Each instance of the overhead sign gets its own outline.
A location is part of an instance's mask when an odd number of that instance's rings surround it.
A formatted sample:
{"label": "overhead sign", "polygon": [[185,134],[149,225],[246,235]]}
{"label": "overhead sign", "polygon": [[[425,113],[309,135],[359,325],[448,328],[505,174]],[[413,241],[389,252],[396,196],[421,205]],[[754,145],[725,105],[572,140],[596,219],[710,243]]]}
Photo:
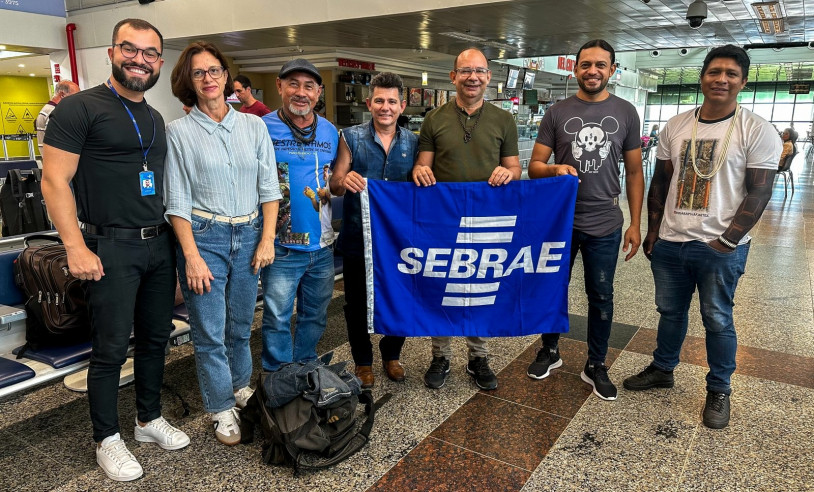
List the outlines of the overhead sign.
{"label": "overhead sign", "polygon": [[350,59],[342,58],[337,58],[337,63],[339,67],[349,68],[356,69],[368,70],[375,71],[375,63]]}
{"label": "overhead sign", "polygon": [[55,16],[60,17],[66,17],[65,3],[64,0],[0,0],[0,9],[10,10],[38,14]]}
{"label": "overhead sign", "polygon": [[790,84],[789,94],[810,94],[810,84]]}

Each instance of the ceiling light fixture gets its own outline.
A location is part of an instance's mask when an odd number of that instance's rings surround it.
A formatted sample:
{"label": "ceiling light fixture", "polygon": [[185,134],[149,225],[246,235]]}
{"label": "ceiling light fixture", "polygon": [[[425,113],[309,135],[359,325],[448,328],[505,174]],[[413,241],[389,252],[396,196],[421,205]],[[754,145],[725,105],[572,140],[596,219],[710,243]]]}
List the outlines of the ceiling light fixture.
{"label": "ceiling light fixture", "polygon": [[689,52],[690,51],[686,48],[681,48],[678,52],[679,55],[682,56],[687,56]]}
{"label": "ceiling light fixture", "polygon": [[25,66],[25,65],[21,63],[17,65],[19,69],[20,68],[24,68]]}
{"label": "ceiling light fixture", "polygon": [[441,35],[465,41],[474,42],[483,42],[487,41],[487,39],[465,33],[454,31],[445,32],[439,33]]}
{"label": "ceiling light fixture", "polygon": [[6,48],[6,46],[4,45],[0,45],[0,50],[5,50]]}
{"label": "ceiling light fixture", "polygon": [[659,57],[661,53],[660,50],[656,49],[650,51],[650,56],[654,58]]}
{"label": "ceiling light fixture", "polygon": [[778,0],[752,3],[751,6],[758,20],[758,24],[761,32],[765,34],[779,34],[785,32],[785,19],[783,9]]}
{"label": "ceiling light fixture", "polygon": [[37,76],[33,73],[30,73],[29,75],[30,77],[34,77]]}

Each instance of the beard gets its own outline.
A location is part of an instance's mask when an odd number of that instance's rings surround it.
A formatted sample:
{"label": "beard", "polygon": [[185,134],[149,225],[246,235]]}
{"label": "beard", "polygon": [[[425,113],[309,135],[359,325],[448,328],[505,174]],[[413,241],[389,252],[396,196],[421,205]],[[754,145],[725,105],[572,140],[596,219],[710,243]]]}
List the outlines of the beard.
{"label": "beard", "polygon": [[597,94],[602,92],[606,87],[608,83],[608,80],[602,80],[599,86],[595,89],[589,89],[581,79],[577,78],[577,82],[581,90],[587,94]]}
{"label": "beard", "polygon": [[[151,88],[156,84],[159,77],[159,73],[154,73],[152,69],[148,66],[142,65],[135,63],[129,63],[125,65],[117,65],[113,62],[112,67],[112,74],[114,79],[126,88],[135,92],[145,92]],[[140,68],[146,71],[151,75],[145,80],[134,78],[129,78],[127,74],[124,70],[124,66],[132,66]]]}
{"label": "beard", "polygon": [[312,108],[310,106],[307,108],[302,109],[298,109],[294,104],[290,104],[288,110],[294,115],[301,116],[305,116],[310,114],[312,112]]}

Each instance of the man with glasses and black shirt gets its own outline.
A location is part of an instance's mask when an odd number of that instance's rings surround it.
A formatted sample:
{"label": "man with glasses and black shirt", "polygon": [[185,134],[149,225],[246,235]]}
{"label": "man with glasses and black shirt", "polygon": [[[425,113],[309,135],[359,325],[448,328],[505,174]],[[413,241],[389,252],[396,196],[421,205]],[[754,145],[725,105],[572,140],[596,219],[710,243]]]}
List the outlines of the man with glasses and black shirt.
{"label": "man with glasses and black shirt", "polygon": [[[519,160],[517,127],[511,114],[484,101],[484,94],[491,77],[486,58],[478,49],[468,49],[457,55],[450,78],[456,89],[456,98],[432,111],[424,118],[419,137],[419,154],[412,172],[413,181],[419,186],[435,185],[436,181],[447,182],[487,181],[491,186],[501,186],[521,177]],[[466,337],[470,357],[466,369],[480,389],[497,389],[497,377],[489,366],[487,342],[484,337]],[[432,361],[424,377],[425,386],[435,389],[442,388],[450,371],[451,337],[432,337]]]}
{"label": "man with glasses and black shirt", "polygon": [[137,416],[134,432],[136,441],[156,443],[164,449],[179,449],[189,445],[188,435],[170,425],[161,415],[160,396],[164,370],[165,350],[172,327],[171,321],[176,280],[174,238],[163,216],[163,177],[166,141],[164,120],[156,110],[146,104],[144,94],[159,78],[163,39],[155,27],[141,19],[125,19],[113,29],[113,46],[108,50],[113,76],[104,83],[66,99],[54,110],[44,138],[42,191],[55,225],[66,248],[70,272],[85,283],[91,316],[92,349],[88,374],[88,396],[97,461],[107,476],[116,481],[129,481],[141,477],[144,470],[120,438],[118,407],[119,372],[125,361],[132,330],[135,337],[134,364]]}
{"label": "man with glasses and black shirt", "polygon": [[706,378],[707,397],[702,414],[703,425],[715,429],[726,428],[730,419],[731,377],[736,367],[737,339],[732,310],[738,280],[744,272],[750,245],[749,231],[757,223],[770,199],[782,145],[774,127],[761,117],[738,105],[737,96],[746,85],[750,64],[748,54],[740,47],[728,45],[711,49],[701,67],[700,84],[704,99],[702,106],[669,119],[660,135],[656,164],[648,196],[648,231],[643,244],[644,253],[651,263],[655,287],[655,300],[660,317],[652,363],[641,372],[624,380],[624,387],[631,391],[674,387],[673,375],[688,328],[688,313],[693,295],[697,288],[705,334],[708,371]]}
{"label": "man with glasses and black shirt", "polygon": [[[326,327],[328,305],[332,296],[334,280],[332,211],[325,166],[333,167],[338,145],[338,133],[335,126],[315,112],[314,108],[322,91],[322,78],[315,66],[305,59],[294,59],[283,65],[276,82],[282,101],[282,107],[263,117],[274,146],[279,181],[283,197],[278,211],[275,247],[275,262],[262,269],[261,280],[264,296],[262,364],[264,371],[277,371],[284,363],[303,362],[317,359],[316,346]],[[292,338],[290,323],[296,296],[297,302],[296,335]]]}

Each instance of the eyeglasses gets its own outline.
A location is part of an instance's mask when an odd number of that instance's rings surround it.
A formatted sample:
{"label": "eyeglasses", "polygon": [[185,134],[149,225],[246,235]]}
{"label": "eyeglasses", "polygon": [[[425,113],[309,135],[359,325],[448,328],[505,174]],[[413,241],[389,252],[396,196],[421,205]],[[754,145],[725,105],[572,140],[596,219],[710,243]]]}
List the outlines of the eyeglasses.
{"label": "eyeglasses", "polygon": [[487,75],[490,71],[490,69],[480,67],[476,68],[472,68],[466,67],[464,68],[458,68],[454,70],[457,73],[466,77],[470,76],[474,73],[479,76]]}
{"label": "eyeglasses", "polygon": [[114,47],[118,46],[120,48],[122,55],[126,58],[131,59],[137,56],[138,52],[142,52],[143,60],[149,63],[154,63],[161,57],[161,53],[153,48],[141,49],[137,48],[130,43],[122,42],[124,43],[114,44]]}
{"label": "eyeglasses", "polygon": [[223,66],[213,66],[206,70],[197,69],[192,71],[191,75],[193,80],[200,80],[204,78],[207,73],[214,79],[218,79],[221,78],[226,70]]}

